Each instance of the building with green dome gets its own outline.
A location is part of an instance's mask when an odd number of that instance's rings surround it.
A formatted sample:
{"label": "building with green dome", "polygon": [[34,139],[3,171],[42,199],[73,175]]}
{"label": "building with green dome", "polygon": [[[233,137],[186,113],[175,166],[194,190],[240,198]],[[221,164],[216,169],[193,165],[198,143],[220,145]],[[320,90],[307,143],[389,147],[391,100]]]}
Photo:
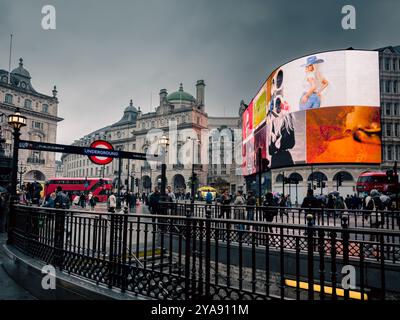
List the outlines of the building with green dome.
{"label": "building with green dome", "polygon": [[[164,134],[169,137],[170,144],[167,151],[167,185],[171,186],[175,193],[185,194],[190,191],[190,179],[192,172],[192,162],[195,162],[195,171],[198,177],[197,186],[203,186],[212,183],[217,175],[230,182],[229,191],[234,192],[238,187],[242,188],[243,182],[238,182],[235,173],[236,165],[217,164],[209,165],[207,154],[216,149],[211,145],[214,141],[203,133],[212,130],[213,134],[217,131],[227,127],[240,128],[239,118],[210,117],[206,112],[205,103],[205,80],[198,80],[195,84],[195,96],[184,90],[183,83],[179,84],[178,90],[168,93],[167,89],[161,89],[159,93],[159,104],[151,112],[143,113],[139,107],[134,106],[132,99],[124,111],[122,117],[117,121],[103,128],[97,130],[75,141],[73,145],[88,146],[95,140],[104,139],[112,143],[115,149],[120,149],[124,151],[158,153],[158,139]],[[149,192],[161,184],[161,163],[129,160],[124,159],[121,184],[125,190],[133,190],[137,192]],[[84,156],[64,154],[62,158],[65,177],[103,177],[112,178],[117,184],[118,160],[103,167],[94,165]],[[135,186],[135,178],[139,183]]]}

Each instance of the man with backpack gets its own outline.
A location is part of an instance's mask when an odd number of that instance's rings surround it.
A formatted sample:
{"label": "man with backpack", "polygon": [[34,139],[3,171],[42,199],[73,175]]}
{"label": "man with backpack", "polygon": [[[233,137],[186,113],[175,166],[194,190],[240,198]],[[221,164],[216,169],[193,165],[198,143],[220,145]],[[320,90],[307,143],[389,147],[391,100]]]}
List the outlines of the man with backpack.
{"label": "man with backpack", "polygon": [[381,199],[381,195],[380,194],[376,189],[372,189],[369,196],[366,197],[365,202],[365,210],[369,211],[364,217],[365,220],[370,220],[370,224],[371,228],[379,228],[379,226],[384,224],[384,219],[382,210],[384,210],[384,205]]}

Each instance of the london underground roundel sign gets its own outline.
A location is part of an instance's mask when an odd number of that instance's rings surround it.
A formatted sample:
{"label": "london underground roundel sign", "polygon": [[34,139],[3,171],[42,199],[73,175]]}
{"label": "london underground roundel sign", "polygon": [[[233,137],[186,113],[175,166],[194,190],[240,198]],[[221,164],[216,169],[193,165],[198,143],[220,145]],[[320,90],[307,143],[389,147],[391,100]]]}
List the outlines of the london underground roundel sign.
{"label": "london underground roundel sign", "polygon": [[[108,142],[103,140],[95,140],[90,146],[90,148],[97,148],[109,150],[111,151],[114,150],[113,146]],[[100,156],[94,155],[96,156],[89,156],[89,159],[94,163],[100,165],[105,165],[110,163],[113,159],[112,157],[108,157]]]}

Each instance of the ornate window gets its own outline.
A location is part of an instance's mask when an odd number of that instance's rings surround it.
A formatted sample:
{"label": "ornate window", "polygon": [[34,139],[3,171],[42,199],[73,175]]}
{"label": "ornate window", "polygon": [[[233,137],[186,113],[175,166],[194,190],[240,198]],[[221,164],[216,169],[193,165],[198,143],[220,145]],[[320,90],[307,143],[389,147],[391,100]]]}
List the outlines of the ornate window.
{"label": "ornate window", "polygon": [[32,101],[28,99],[27,98],[24,102],[24,107],[27,108],[31,109],[32,107]]}
{"label": "ornate window", "polygon": [[6,94],[5,97],[5,103],[7,103],[12,104],[13,102],[13,95],[9,94]]}
{"label": "ornate window", "polygon": [[48,113],[49,109],[49,106],[47,104],[43,104],[42,107],[42,112],[47,113]]}

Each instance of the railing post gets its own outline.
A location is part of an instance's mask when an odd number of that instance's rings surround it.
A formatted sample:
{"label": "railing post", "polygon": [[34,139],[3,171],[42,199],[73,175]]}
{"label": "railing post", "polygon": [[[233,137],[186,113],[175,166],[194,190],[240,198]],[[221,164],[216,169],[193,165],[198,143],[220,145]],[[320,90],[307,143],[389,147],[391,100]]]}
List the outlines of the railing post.
{"label": "railing post", "polygon": [[208,297],[210,293],[210,276],[211,278],[210,269],[210,262],[211,250],[210,246],[211,238],[211,220],[210,222],[211,216],[211,209],[207,207],[206,214],[206,225],[205,223],[206,229],[206,233],[205,254],[205,280],[206,284],[205,291],[205,295]]}
{"label": "railing post", "polygon": [[109,243],[109,271],[108,288],[112,288],[113,285],[114,275],[115,266],[114,261],[114,254],[115,238],[114,240],[115,232],[115,222],[114,215],[116,214],[110,214],[111,226],[110,224]]}
{"label": "railing post", "polygon": [[125,292],[127,287],[128,267],[126,264],[127,253],[128,225],[128,210],[126,206],[124,210],[125,215],[121,218],[123,218],[123,237],[122,242],[123,240],[122,247],[122,261],[120,262],[122,277],[122,287],[120,291]]}
{"label": "railing post", "polygon": [[55,251],[53,263],[61,269],[62,269],[63,265],[63,261],[64,239],[64,234],[65,216],[65,212],[57,210],[55,214],[55,228],[54,233],[55,231],[54,237]]}
{"label": "railing post", "polygon": [[189,300],[191,296],[190,283],[190,269],[191,243],[190,245],[191,237],[191,208],[190,206],[186,208],[186,230],[185,239],[186,237],[185,246],[185,300]]}
{"label": "railing post", "polygon": [[[348,217],[346,216],[342,216],[341,221],[342,230],[343,248],[343,265],[346,266],[349,264],[349,240],[348,221]],[[347,300],[349,299],[349,289],[343,288],[344,290],[344,299]]]}
{"label": "railing post", "polygon": [[308,276],[308,300],[314,300],[314,269],[313,271],[314,265],[314,243],[313,232],[314,234],[313,218],[314,218],[312,214],[307,214],[306,218],[307,220],[307,246],[308,250],[307,254]]}

